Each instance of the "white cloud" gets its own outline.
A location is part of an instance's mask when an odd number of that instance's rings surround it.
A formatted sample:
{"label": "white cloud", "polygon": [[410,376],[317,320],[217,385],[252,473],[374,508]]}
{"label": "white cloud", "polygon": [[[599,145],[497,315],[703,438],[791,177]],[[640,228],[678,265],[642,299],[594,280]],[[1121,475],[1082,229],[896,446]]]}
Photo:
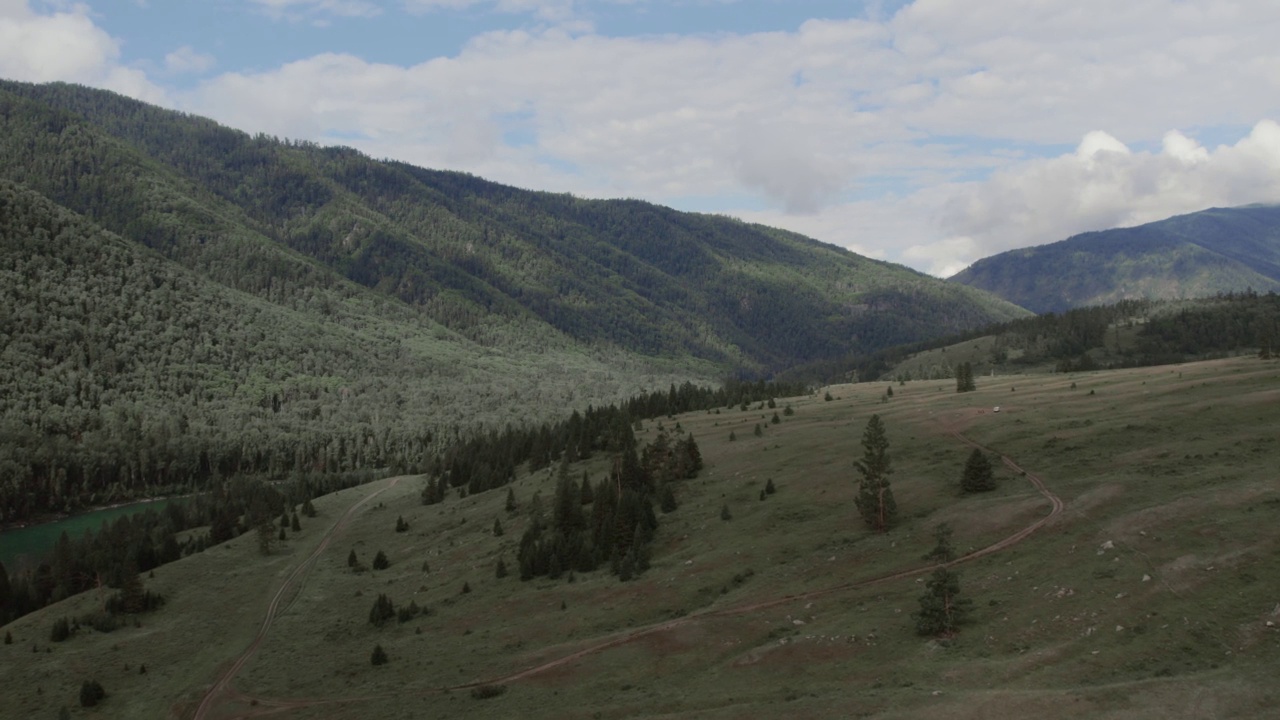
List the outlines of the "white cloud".
{"label": "white cloud", "polygon": [[258,6],[270,16],[279,19],[300,19],[304,17],[328,16],[347,17],[376,17],[383,12],[377,3],[367,0],[248,0]]}
{"label": "white cloud", "polygon": [[61,3],[57,12],[41,14],[32,10],[26,0],[2,0],[0,4],[0,77],[31,82],[70,81],[101,87],[152,102],[163,102],[165,95],[141,71],[119,64],[120,49],[117,41],[96,25],[84,5]]}
{"label": "white cloud", "polygon": [[216,66],[216,59],[211,55],[199,52],[190,46],[183,46],[165,56],[165,68],[170,74],[193,73],[204,73]]}
{"label": "white cloud", "polygon": [[936,274],[949,274],[982,257],[1014,248],[1056,241],[1081,232],[1136,225],[1214,206],[1232,206],[1258,202],[1280,202],[1280,124],[1267,119],[1256,124],[1248,135],[1233,145],[1224,145],[1210,151],[1178,131],[1166,132],[1159,152],[1133,152],[1103,132],[1090,132],[1074,152],[1050,159],[1032,160],[1000,171],[987,181],[947,187],[936,218],[942,239],[909,247],[903,255]]}

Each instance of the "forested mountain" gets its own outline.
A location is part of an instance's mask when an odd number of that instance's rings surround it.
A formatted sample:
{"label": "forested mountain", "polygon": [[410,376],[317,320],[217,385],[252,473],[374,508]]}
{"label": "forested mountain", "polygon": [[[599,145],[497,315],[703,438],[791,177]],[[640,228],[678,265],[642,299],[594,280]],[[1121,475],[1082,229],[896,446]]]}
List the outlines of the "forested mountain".
{"label": "forested mountain", "polygon": [[1050,312],[1129,299],[1170,299],[1204,297],[1224,292],[1280,290],[1280,205],[1255,205],[1233,208],[1215,208],[1136,227],[1086,233],[1055,243],[1010,251],[981,260],[951,278],[953,282],[988,290],[1036,313]]}
{"label": "forested mountain", "polygon": [[778,230],[631,201],[592,201],[501,186],[467,175],[374,161],[354,151],[254,137],[196,118],[83,87],[0,82],[0,444],[0,521],[161,489],[189,488],[220,477],[421,468],[445,438],[619,400],[642,389],[730,375],[763,375],[797,361],[827,358],[1018,317],[1026,312],[988,295]]}

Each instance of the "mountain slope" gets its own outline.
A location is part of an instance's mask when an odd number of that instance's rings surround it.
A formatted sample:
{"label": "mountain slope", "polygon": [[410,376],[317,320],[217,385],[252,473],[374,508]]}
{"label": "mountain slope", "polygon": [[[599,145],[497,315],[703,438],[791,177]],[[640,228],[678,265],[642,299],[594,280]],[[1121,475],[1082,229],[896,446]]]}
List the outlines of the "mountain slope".
{"label": "mountain slope", "polygon": [[[693,356],[728,366],[765,370],[1017,316],[1021,310],[980,293],[943,284],[900,266],[874,261],[800,236],[718,217],[681,213],[638,201],[586,201],[569,196],[519,190],[464,175],[372,160],[351,150],[285,143],[220,127],[210,121],[154,108],[116,95],[74,86],[2,83],[6,139],[0,152],[5,174],[113,230],[228,284],[261,294],[281,273],[299,287],[347,278],[394,298],[478,342],[495,345],[530,339],[548,326],[586,344],[603,344],[653,356]],[[206,243],[209,236],[236,237],[237,253],[264,256],[236,262]]]}
{"label": "mountain slope", "polygon": [[1005,252],[979,261],[950,279],[954,282],[985,289],[1035,312],[1046,312],[1129,299],[1172,299],[1203,296],[1252,288],[1259,291],[1280,290],[1280,205],[1254,205],[1235,208],[1215,208],[1136,227],[1086,233],[1053,244]]}
{"label": "mountain slope", "polygon": [[603,406],[647,389],[688,381],[708,383],[729,374],[760,375],[801,360],[830,358],[1024,315],[1025,311],[989,295],[782,231],[633,201],[593,201],[514,189],[465,175],[372,160],[348,149],[278,142],[84,87],[0,83],[0,360],[0,522],[153,492],[195,489],[242,474],[278,478],[424,468],[447,440],[484,428],[544,420],[567,407]]}

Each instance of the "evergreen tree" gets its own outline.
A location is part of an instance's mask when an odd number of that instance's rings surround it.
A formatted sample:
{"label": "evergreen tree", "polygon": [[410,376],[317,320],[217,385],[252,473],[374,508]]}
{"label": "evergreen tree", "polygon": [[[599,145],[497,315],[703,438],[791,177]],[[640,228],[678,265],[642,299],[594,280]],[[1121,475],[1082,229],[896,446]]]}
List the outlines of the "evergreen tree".
{"label": "evergreen tree", "polygon": [[358,559],[356,553],[353,548],[349,553],[347,560],[348,567],[354,568],[358,563]]}
{"label": "evergreen tree", "polygon": [[408,522],[404,520],[403,516],[399,516],[397,520],[394,528],[396,533],[405,532],[409,529]]}
{"label": "evergreen tree", "polygon": [[919,598],[920,610],[913,615],[918,633],[924,636],[953,635],[964,620],[971,603],[968,599],[960,597],[959,574],[945,567],[938,567],[933,573],[927,582],[925,593]]}
{"label": "evergreen tree", "polygon": [[506,499],[505,508],[508,513],[514,513],[518,508],[513,488],[509,488]]}
{"label": "evergreen tree", "polygon": [[856,462],[855,466],[861,475],[858,493],[855,503],[866,524],[878,532],[886,532],[895,520],[897,509],[888,478],[892,473],[890,458],[887,451],[889,444],[883,424],[878,415],[872,415],[864,431],[862,442],[864,451],[862,459]]}
{"label": "evergreen tree", "polygon": [[783,411],[783,416],[791,416],[795,414],[794,410],[790,404],[787,404]]}
{"label": "evergreen tree", "polygon": [[772,416],[770,420],[771,424],[781,424],[781,419],[778,413],[775,411]]}
{"label": "evergreen tree", "polygon": [[119,596],[119,607],[122,612],[132,614],[139,613],[146,609],[146,595],[136,563],[131,561],[125,564],[121,578],[121,584]]}
{"label": "evergreen tree", "polygon": [[383,665],[389,662],[389,658],[379,643],[373,650],[371,656],[371,664],[374,666],[378,666]]}
{"label": "evergreen tree", "polygon": [[964,493],[991,491],[995,489],[996,485],[992,465],[987,456],[982,450],[975,448],[971,453],[965,465],[961,481],[961,488]]}
{"label": "evergreen tree", "polygon": [[379,593],[379,594],[369,613],[369,623],[379,628],[397,615],[393,603],[385,594]]}
{"label": "evergreen tree", "polygon": [[670,483],[664,483],[659,490],[659,500],[660,508],[663,513],[669,513],[678,509],[678,503]]}
{"label": "evergreen tree", "polygon": [[736,441],[736,436],[735,432],[731,430],[731,431],[729,435],[729,441]]}
{"label": "evergreen tree", "polygon": [[300,531],[301,529],[298,512],[294,512],[291,517],[291,530],[296,533]]}
{"label": "evergreen tree", "polygon": [[13,644],[13,638],[10,631],[6,631],[4,639],[4,644],[9,645]]}
{"label": "evergreen tree", "polygon": [[495,518],[492,530],[492,534],[496,537],[504,535],[504,531],[499,518]]}
{"label": "evergreen tree", "polygon": [[302,513],[308,517],[313,518],[317,516],[317,511],[309,497],[302,505]]}
{"label": "evergreen tree", "polygon": [[506,577],[508,573],[508,571],[504,560],[500,557],[497,562],[495,573],[495,577],[499,579]]}
{"label": "evergreen tree", "polygon": [[971,363],[966,361],[959,364],[956,369],[956,373],[957,393],[967,392],[976,390],[976,385],[974,380],[973,371]]}
{"label": "evergreen tree", "polygon": [[772,479],[768,479],[765,487],[764,492],[768,494],[774,494],[776,491],[776,487]]}
{"label": "evergreen tree", "polygon": [[69,621],[64,617],[55,621],[51,629],[50,638],[51,642],[62,642],[67,640],[71,635],[71,630]]}
{"label": "evergreen tree", "polygon": [[594,503],[594,493],[587,474],[584,470],[582,481],[581,490],[581,504],[585,506]]}
{"label": "evergreen tree", "polygon": [[376,554],[372,564],[373,569],[378,570],[383,570],[388,568],[390,564],[389,560],[384,551],[379,550]]}
{"label": "evergreen tree", "polygon": [[472,592],[469,582],[464,581],[464,584],[461,590],[461,594],[467,594]]}
{"label": "evergreen tree", "polygon": [[928,553],[924,555],[922,559],[939,563],[948,563],[955,559],[955,554],[951,543],[952,529],[948,523],[943,522],[936,525],[933,534],[935,541],[935,547]]}
{"label": "evergreen tree", "polygon": [[727,521],[732,519],[732,515],[726,502],[722,507],[720,513],[720,517],[722,521]]}

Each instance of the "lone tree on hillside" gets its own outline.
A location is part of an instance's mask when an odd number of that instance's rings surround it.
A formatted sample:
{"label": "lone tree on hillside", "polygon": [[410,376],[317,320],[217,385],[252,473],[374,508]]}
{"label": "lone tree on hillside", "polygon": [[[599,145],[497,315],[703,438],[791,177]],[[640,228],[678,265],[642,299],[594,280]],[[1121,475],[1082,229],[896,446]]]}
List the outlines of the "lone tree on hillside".
{"label": "lone tree on hillside", "polygon": [[925,593],[919,598],[920,610],[913,615],[918,633],[923,636],[953,635],[963,621],[971,604],[968,599],[960,597],[959,574],[945,567],[938,567],[928,579]]}
{"label": "lone tree on hillside", "polygon": [[974,381],[973,371],[971,363],[967,362],[963,362],[957,366],[956,373],[957,393],[976,391],[976,385]]}
{"label": "lone tree on hillside", "polygon": [[951,562],[956,556],[951,543],[952,529],[948,523],[943,522],[936,525],[934,529],[935,547],[928,553],[924,555],[922,559],[943,564]]}
{"label": "lone tree on hillside", "polygon": [[892,471],[887,450],[889,445],[883,424],[878,415],[872,415],[865,429],[862,441],[864,451],[863,458],[854,464],[861,475],[857,497],[855,503],[865,522],[877,532],[886,532],[894,521],[897,509],[888,478]]}
{"label": "lone tree on hillside", "polygon": [[975,448],[966,462],[961,481],[961,490],[966,493],[995,490],[996,484],[991,463],[985,453],[979,449]]}

